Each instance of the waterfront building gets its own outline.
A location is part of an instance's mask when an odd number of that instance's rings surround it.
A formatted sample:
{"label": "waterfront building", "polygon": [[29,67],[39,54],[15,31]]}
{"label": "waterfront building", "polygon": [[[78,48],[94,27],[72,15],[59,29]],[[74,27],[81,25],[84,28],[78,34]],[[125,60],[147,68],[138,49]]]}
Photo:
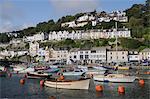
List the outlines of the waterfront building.
{"label": "waterfront building", "polygon": [[115,63],[124,62],[128,62],[128,51],[126,50],[121,49],[117,49],[117,52],[116,49],[108,49],[107,52],[107,62],[109,63],[113,63],[111,62]]}
{"label": "waterfront building", "polygon": [[90,54],[90,58],[89,58],[91,61],[91,63],[99,63],[106,62],[107,61],[106,57],[107,59],[106,55],[107,57],[107,47],[93,47],[92,49],[91,47]]}
{"label": "waterfront building", "polygon": [[66,61],[64,62],[66,62],[68,56],[68,52],[69,53],[67,48],[59,48],[55,49],[57,48],[53,49],[55,48],[50,48],[50,56],[49,60],[52,61],[58,61],[58,60],[62,62]]}
{"label": "waterfront building", "polygon": [[138,51],[134,50],[130,50],[128,54],[129,62],[140,62],[140,56]]}
{"label": "waterfront building", "polygon": [[150,48],[146,48],[144,49],[139,53],[140,55],[140,59],[143,60],[149,60],[150,62]]}

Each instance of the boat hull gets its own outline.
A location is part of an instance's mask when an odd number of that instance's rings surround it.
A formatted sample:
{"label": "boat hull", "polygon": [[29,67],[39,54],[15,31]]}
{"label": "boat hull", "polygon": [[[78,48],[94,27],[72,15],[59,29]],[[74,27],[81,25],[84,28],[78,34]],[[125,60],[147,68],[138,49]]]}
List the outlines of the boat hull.
{"label": "boat hull", "polygon": [[36,73],[27,73],[27,78],[48,78],[52,75],[47,74],[43,73],[45,74],[39,74],[35,72]]}
{"label": "boat hull", "polygon": [[108,77],[96,75],[92,78],[96,81],[109,82],[113,82],[124,83],[128,83],[135,82],[133,81],[137,78],[135,76],[131,76],[121,77]]}
{"label": "boat hull", "polygon": [[45,84],[44,82],[45,86],[56,88],[69,89],[83,89],[88,90],[89,88],[90,79],[84,79],[84,80],[70,81],[56,81],[58,82],[54,81],[56,82],[52,81],[45,81]]}
{"label": "boat hull", "polygon": [[63,75],[66,76],[80,76],[84,74],[86,72],[64,72]]}

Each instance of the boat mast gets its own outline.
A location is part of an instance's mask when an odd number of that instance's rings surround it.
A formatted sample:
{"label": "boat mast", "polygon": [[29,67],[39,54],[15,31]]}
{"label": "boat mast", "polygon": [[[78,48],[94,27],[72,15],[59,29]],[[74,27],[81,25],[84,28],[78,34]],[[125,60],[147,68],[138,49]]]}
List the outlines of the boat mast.
{"label": "boat mast", "polygon": [[117,50],[118,52],[118,47],[117,43],[118,41],[117,28],[117,22],[115,22],[115,26],[116,30],[115,34],[116,42],[116,64],[118,61],[118,53]]}

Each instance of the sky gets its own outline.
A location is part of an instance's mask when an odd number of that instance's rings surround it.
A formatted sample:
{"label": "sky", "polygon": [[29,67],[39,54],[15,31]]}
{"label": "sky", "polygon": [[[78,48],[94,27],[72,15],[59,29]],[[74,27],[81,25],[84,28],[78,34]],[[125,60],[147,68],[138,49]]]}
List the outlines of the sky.
{"label": "sky", "polygon": [[87,12],[96,10],[99,12],[103,11],[110,12],[120,10],[122,11],[126,9],[131,7],[134,4],[145,4],[143,3],[147,0],[0,0],[0,32],[9,32],[11,31],[23,29],[31,26],[35,26],[40,22],[47,21],[51,19],[53,19],[56,21],[63,16],[69,15],[73,15],[77,13],[83,12]]}

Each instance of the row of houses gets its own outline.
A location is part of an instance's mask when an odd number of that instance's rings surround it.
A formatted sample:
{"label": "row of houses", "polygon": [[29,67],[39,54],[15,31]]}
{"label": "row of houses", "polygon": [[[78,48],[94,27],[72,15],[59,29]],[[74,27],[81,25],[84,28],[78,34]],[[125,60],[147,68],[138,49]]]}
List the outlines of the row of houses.
{"label": "row of houses", "polygon": [[86,13],[78,18],[72,21],[68,22],[61,23],[61,26],[64,27],[82,27],[88,24],[88,22],[92,22],[92,26],[96,26],[97,23],[106,22],[110,22],[112,20],[122,22],[126,22],[128,21],[128,17],[127,17],[125,12],[117,11],[116,12],[108,13],[105,12],[101,13],[96,13],[98,12],[92,13]]}
{"label": "row of houses", "polygon": [[[45,33],[41,32],[43,33],[36,34],[32,36],[28,36],[23,38],[24,41],[30,42],[37,41],[52,40],[56,40],[60,41],[58,40],[70,39],[74,40],[81,39],[93,39],[108,38],[115,38],[116,36],[119,37],[130,38],[131,36],[131,32],[132,31],[128,30],[128,28],[121,28],[123,29],[118,29],[116,32],[116,29],[100,30],[101,29],[93,30],[89,30],[83,31],[85,30],[75,31],[70,32],[68,31],[61,31],[57,32],[55,31],[48,33],[50,34]],[[16,40],[15,42],[17,42]]]}
{"label": "row of houses", "polygon": [[135,51],[130,51],[122,49],[123,48],[118,48],[118,50],[109,47],[94,47],[90,49],[81,49],[77,48],[67,49],[62,48],[58,49],[48,48],[45,49],[41,48],[37,48],[38,45],[39,47],[38,43],[34,43],[35,45],[34,47],[33,44],[30,47],[32,47],[32,51],[31,48],[30,48],[29,52],[32,56],[34,52],[34,56],[43,57],[44,59],[40,61],[55,61],[59,60],[60,61],[64,61],[68,64],[77,63],[85,63],[89,64],[94,63],[101,63],[108,62],[106,63],[119,62],[140,62],[142,60],[149,60],[150,62],[150,49],[145,49],[140,52],[133,50]]}

